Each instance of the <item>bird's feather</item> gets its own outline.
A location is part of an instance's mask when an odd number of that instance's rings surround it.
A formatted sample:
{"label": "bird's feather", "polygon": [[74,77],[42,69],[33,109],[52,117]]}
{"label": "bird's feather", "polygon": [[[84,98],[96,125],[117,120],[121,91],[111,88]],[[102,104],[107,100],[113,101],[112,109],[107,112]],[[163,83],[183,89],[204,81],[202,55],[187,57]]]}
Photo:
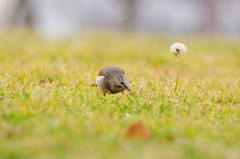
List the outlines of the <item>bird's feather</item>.
{"label": "bird's feather", "polygon": [[112,74],[119,74],[124,75],[125,74],[123,70],[120,68],[116,66],[106,66],[108,67],[104,67],[99,73],[99,76],[104,76],[110,78]]}

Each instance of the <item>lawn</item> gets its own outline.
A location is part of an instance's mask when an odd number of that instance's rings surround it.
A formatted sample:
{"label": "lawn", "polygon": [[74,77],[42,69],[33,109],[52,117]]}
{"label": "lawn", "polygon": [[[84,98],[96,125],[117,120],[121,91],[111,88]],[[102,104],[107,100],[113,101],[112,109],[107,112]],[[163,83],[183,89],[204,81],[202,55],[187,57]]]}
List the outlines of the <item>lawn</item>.
{"label": "lawn", "polygon": [[[52,158],[79,158],[128,159],[162,158],[171,159],[175,158],[186,159],[214,158],[221,159],[227,158],[231,159],[240,158],[240,48],[240,39],[225,39],[221,37],[197,36],[168,36],[111,32],[95,32],[86,34],[70,39],[55,41],[44,40],[32,33],[10,31],[0,34],[0,159],[31,158],[43,159]],[[126,91],[124,99],[121,93],[104,97],[102,93],[95,87],[90,86],[94,83],[100,69],[109,65],[115,65],[123,68],[131,84],[132,94]],[[173,93],[176,77],[176,58],[169,52],[169,48],[172,43],[178,41],[183,43],[188,47],[188,52],[183,54],[179,60],[179,83],[177,93]],[[130,137],[126,136],[132,124],[140,122],[149,133],[149,138],[134,136]]]}

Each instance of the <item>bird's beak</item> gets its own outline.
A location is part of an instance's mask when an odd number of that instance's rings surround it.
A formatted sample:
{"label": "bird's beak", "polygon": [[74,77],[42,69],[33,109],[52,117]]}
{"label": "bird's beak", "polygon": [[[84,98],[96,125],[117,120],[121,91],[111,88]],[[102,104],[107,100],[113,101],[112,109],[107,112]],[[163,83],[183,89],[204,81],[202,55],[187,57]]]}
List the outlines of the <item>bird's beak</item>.
{"label": "bird's beak", "polygon": [[131,91],[131,89],[129,87],[125,86],[125,90],[126,88],[130,93]]}

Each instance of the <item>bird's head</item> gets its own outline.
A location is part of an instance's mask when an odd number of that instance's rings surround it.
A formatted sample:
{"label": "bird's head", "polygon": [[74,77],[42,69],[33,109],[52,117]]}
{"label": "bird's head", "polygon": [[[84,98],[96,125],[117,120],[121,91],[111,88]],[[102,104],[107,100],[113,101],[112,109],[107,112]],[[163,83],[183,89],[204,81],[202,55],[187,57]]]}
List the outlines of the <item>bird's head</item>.
{"label": "bird's head", "polygon": [[118,91],[120,92],[124,90],[125,89],[126,89],[131,92],[130,88],[129,87],[129,83],[130,85],[129,80],[124,76],[126,75],[117,75],[119,74],[115,75],[113,79],[112,86],[113,89]]}

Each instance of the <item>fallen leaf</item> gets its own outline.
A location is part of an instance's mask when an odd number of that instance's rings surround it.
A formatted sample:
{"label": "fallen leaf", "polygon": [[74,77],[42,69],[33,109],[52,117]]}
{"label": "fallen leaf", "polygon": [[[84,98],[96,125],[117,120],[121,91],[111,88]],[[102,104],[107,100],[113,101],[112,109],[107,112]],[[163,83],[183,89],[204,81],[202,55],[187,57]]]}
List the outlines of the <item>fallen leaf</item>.
{"label": "fallen leaf", "polygon": [[142,122],[135,122],[137,123],[133,123],[127,130],[125,134],[125,137],[128,138],[134,138],[143,140],[147,140],[151,138],[151,136],[150,131],[146,128]]}
{"label": "fallen leaf", "polygon": [[0,96],[0,102],[4,100],[4,97],[2,96]]}
{"label": "fallen leaf", "polygon": [[170,136],[167,136],[167,139],[171,141],[175,140],[176,138],[176,137],[172,135],[168,135]]}
{"label": "fallen leaf", "polygon": [[50,84],[54,81],[50,78],[43,78],[45,79],[41,79],[39,83],[40,84],[45,84],[50,83]]}

